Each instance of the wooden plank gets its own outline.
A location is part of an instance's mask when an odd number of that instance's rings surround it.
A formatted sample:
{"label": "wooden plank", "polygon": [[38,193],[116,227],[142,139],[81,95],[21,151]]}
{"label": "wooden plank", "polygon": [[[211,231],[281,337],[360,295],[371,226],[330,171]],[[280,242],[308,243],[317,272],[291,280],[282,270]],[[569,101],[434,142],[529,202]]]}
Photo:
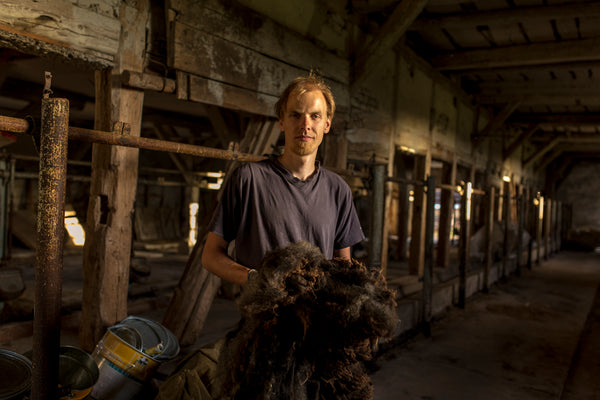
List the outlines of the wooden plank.
{"label": "wooden plank", "polygon": [[[243,89],[257,93],[252,95],[259,98],[279,96],[290,81],[300,75],[306,75],[307,71],[303,69],[264,55],[250,48],[233,43],[219,37],[188,26],[175,21],[173,29],[174,38],[172,67],[195,75],[189,85],[197,84],[201,87],[202,99],[207,99],[210,104],[229,104],[232,109],[239,101],[234,101],[234,96],[226,97],[229,93],[235,92],[234,88]],[[348,89],[345,85],[332,81],[326,81],[330,85],[338,104],[345,107],[349,104]],[[244,91],[237,91],[236,95],[243,95]],[[195,92],[190,86],[190,94]]]}
{"label": "wooden plank", "polygon": [[600,60],[600,39],[596,38],[546,43],[537,43],[518,46],[509,46],[486,49],[471,50],[436,56],[432,58],[431,62],[434,67],[443,71],[453,71],[464,70],[536,65],[545,64],[555,64],[569,62]]}
{"label": "wooden plank", "polygon": [[[454,212],[454,191],[448,190],[442,190],[441,193],[438,242],[436,264],[440,267],[446,268],[449,266],[450,256],[450,235],[452,222],[452,215]],[[453,186],[456,184],[457,162],[456,156],[450,165],[444,165],[443,172],[442,184],[449,184]]]}
{"label": "wooden plank", "polygon": [[16,34],[53,45],[80,52],[88,53],[112,63],[118,49],[121,24],[119,20],[113,17],[84,8],[78,6],[67,0],[4,0],[0,9],[0,31]]}
{"label": "wooden plank", "polygon": [[539,129],[539,124],[533,124],[524,131],[509,145],[507,149],[503,151],[503,161],[507,160],[517,149]]}
{"label": "wooden plank", "polygon": [[[128,283],[132,237],[132,218],[137,182],[138,156],[139,150],[125,147],[94,144],[92,156],[92,178],[90,186],[90,195],[86,225],[86,241],[84,246],[82,320],[79,335],[80,345],[87,351],[91,351],[104,334],[105,329],[127,316]],[[119,13],[123,25],[130,27],[120,38],[118,63],[115,70],[96,71],[96,112],[95,129],[110,131],[113,120],[129,124],[131,136],[140,136],[144,91],[120,86],[120,82],[112,80],[112,74],[119,74],[126,70],[142,72],[144,64],[146,25],[149,16],[149,3],[142,0],[133,7],[121,2]]]}
{"label": "wooden plank", "polygon": [[253,50],[259,53],[307,71],[312,68],[319,68],[321,73],[329,79],[344,84],[348,83],[350,66],[348,60],[316,45],[307,38],[236,2],[225,2],[217,0],[168,0],[167,8],[173,10],[176,15],[175,20],[179,22],[219,37],[224,40]]}
{"label": "wooden plank", "polygon": [[248,89],[242,88],[202,77],[179,72],[177,76],[178,81],[177,86],[180,87],[179,82],[183,82],[182,86],[187,85],[189,91],[184,94],[183,89],[178,92],[178,98],[184,98],[191,101],[237,110],[245,111],[254,114],[269,116],[274,116],[274,106],[279,96],[262,93]]}

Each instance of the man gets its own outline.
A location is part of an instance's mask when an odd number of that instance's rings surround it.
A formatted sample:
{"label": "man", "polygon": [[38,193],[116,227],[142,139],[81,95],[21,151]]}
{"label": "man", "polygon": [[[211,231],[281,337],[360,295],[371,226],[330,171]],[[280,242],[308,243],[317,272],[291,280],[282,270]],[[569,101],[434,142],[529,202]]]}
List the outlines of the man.
{"label": "man", "polygon": [[[202,256],[203,267],[227,281],[243,285],[247,280],[249,271],[259,267],[263,257],[269,251],[300,241],[306,241],[320,248],[327,258],[339,257],[351,259],[350,247],[364,238],[352,200],[352,194],[347,184],[337,175],[320,167],[316,154],[325,134],[329,132],[335,109],[335,103],[330,89],[319,76],[312,72],[308,76],[295,78],[285,90],[275,106],[280,126],[285,136],[284,152],[282,156],[255,163],[244,164],[235,171],[225,187],[221,201],[212,220]],[[227,252],[228,244],[235,239],[236,261],[229,257]]]}

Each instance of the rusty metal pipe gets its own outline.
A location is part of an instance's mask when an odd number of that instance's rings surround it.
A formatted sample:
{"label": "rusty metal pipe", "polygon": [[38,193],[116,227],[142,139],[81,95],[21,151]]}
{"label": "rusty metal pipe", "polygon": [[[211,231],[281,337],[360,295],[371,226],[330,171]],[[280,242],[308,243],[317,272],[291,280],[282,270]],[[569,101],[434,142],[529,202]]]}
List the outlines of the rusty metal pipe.
{"label": "rusty metal pipe", "polygon": [[[264,156],[212,148],[147,138],[124,135],[110,132],[73,127],[68,127],[68,135],[69,139],[79,140],[97,143],[122,146],[143,149],[176,153],[202,157],[229,160],[233,160],[242,162],[259,161],[268,158]],[[0,131],[5,131],[15,133],[28,133],[31,129],[31,124],[28,120],[8,117],[0,116]],[[354,171],[324,167],[340,175],[364,178],[368,178],[369,174],[361,171]]]}
{"label": "rusty metal pipe", "polygon": [[53,400],[57,399],[60,338],[60,313],[61,307],[65,196],[67,159],[68,135],[69,103],[67,99],[46,98],[42,99],[42,130],[41,134],[39,188],[37,227],[37,241],[34,300],[33,345],[32,360],[33,366],[31,400]]}
{"label": "rusty metal pipe", "polygon": [[25,133],[29,132],[31,124],[28,120],[4,116],[0,116],[0,131],[15,133]]}

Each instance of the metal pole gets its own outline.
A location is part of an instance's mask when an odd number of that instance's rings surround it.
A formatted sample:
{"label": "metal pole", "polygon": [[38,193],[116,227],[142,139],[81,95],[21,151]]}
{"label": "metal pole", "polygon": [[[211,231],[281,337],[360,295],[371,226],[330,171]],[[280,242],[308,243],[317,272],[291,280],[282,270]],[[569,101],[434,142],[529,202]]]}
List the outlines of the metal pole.
{"label": "metal pole", "polygon": [[495,187],[490,187],[488,194],[488,206],[486,220],[486,253],[484,269],[483,287],[483,291],[488,293],[489,287],[489,275],[493,262],[493,239],[494,217],[495,193]]}
{"label": "metal pole", "polygon": [[386,164],[375,164],[372,168],[372,177],[373,181],[371,209],[371,220],[369,238],[368,265],[371,267],[380,268],[381,264],[383,236],[383,228],[384,208],[385,194],[384,196],[385,187],[384,187],[386,168]]}
{"label": "metal pole", "polygon": [[458,306],[464,309],[466,304],[466,278],[469,260],[469,252],[471,209],[471,204],[472,186],[471,182],[467,182],[463,189],[463,194],[461,200],[460,236],[459,255],[459,291]]}
{"label": "metal pole", "polygon": [[433,283],[433,254],[434,243],[433,238],[435,211],[435,194],[436,192],[435,177],[429,176],[427,180],[426,218],[425,235],[425,255],[423,277],[423,329],[424,333],[428,338],[431,334],[432,301]]}
{"label": "metal pole", "polygon": [[42,103],[42,128],[41,137],[37,236],[38,245],[36,255],[32,360],[33,365],[31,400],[53,400],[57,399],[60,337],[60,311],[61,307],[65,193],[68,137],[69,102],[65,99],[55,99],[43,98]]}

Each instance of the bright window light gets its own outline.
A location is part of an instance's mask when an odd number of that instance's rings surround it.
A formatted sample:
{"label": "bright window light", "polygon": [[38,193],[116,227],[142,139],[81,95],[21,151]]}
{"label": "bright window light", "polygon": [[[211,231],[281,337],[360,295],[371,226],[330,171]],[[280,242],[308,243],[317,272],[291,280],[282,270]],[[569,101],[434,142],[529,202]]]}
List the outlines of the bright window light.
{"label": "bright window light", "polygon": [[188,239],[188,245],[190,249],[196,244],[197,238],[197,216],[199,207],[199,203],[189,203],[189,223],[190,229]]}
{"label": "bright window light", "polygon": [[65,215],[64,224],[67,231],[73,242],[77,246],[83,246],[85,242],[85,232],[76,215],[75,211],[65,211]]}

